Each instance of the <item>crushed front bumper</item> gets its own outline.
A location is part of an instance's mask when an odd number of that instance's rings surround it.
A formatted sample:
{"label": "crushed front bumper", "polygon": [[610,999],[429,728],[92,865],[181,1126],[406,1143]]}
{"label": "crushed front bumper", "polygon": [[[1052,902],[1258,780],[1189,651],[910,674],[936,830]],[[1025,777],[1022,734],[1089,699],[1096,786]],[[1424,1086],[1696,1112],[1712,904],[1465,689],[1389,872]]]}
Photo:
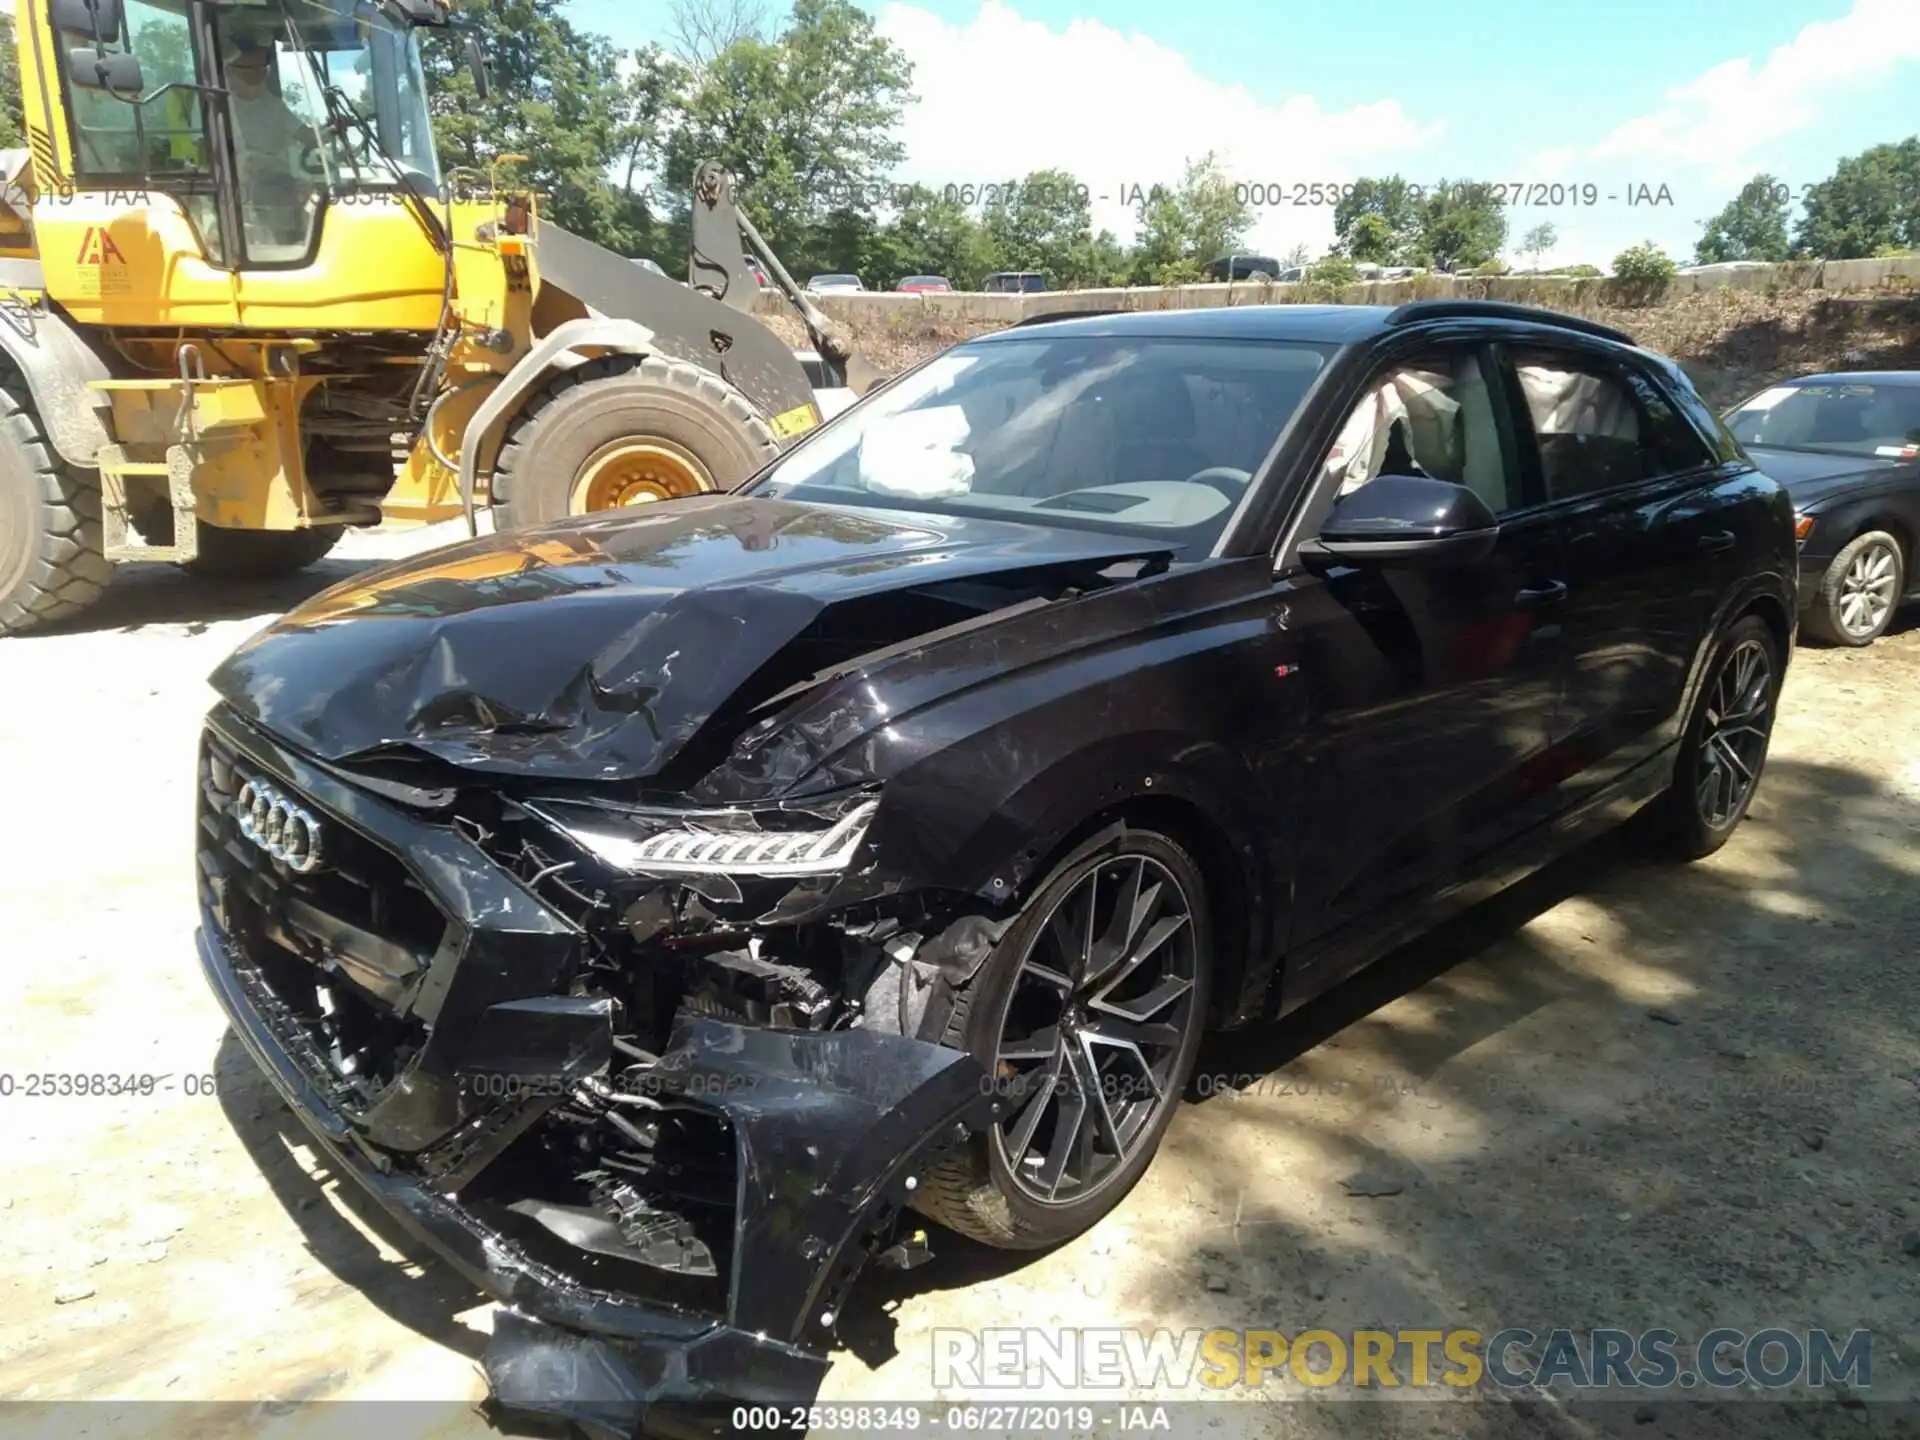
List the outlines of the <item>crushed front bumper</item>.
{"label": "crushed front bumper", "polygon": [[[994,1099],[984,1068],[964,1052],[867,1030],[780,1030],[702,1018],[683,1019],[647,1075],[649,1097],[703,1117],[732,1173],[731,1217],[711,1275],[690,1290],[685,1277],[569,1248],[510,1212],[516,1137],[534,1134],[563,1093],[607,1074],[611,1030],[605,1001],[556,993],[553,948],[568,937],[531,897],[446,831],[354,791],[260,734],[219,724],[208,729],[214,765],[280,783],[338,830],[341,864],[400,865],[448,919],[410,931],[422,969],[348,922],[293,910],[213,806],[202,810],[200,965],[238,1037],[339,1173],[351,1175],[395,1220],[501,1305],[485,1365],[497,1409],[568,1420],[604,1434],[723,1434],[733,1404],[803,1405],[816,1395],[847,1294],[868,1256],[889,1242],[914,1187],[943,1154],[990,1121]],[[290,960],[257,956],[261,915],[284,911],[335,961],[392,988],[410,1056],[374,1101],[358,1098],[305,1019],[291,1011],[276,987]],[[499,1103],[464,1083],[492,1073],[524,1081],[514,1099]],[[255,921],[236,927],[233,917],[251,904]]]}
{"label": "crushed front bumper", "polygon": [[484,1365],[496,1402],[503,1409],[563,1417],[611,1433],[722,1433],[725,1418],[716,1403],[804,1404],[813,1398],[825,1371],[837,1313],[874,1237],[889,1226],[932,1158],[985,1122],[990,1103],[984,1072],[970,1056],[922,1042],[864,1032],[778,1032],[700,1019],[683,1026],[662,1062],[662,1091],[717,1108],[731,1122],[739,1149],[740,1204],[727,1316],[718,1321],[568,1282],[444,1193],[401,1171],[392,1158],[364,1144],[282,1045],[270,1021],[251,1003],[225,939],[207,922],[197,934],[202,970],[239,1037],[338,1171],[353,1176],[397,1221],[503,1306]]}

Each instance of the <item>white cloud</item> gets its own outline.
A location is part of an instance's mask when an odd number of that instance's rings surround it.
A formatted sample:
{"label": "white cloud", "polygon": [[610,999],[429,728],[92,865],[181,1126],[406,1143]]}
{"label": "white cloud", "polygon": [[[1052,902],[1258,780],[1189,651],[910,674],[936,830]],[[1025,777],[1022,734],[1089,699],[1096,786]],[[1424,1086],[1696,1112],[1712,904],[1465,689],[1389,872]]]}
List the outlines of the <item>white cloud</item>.
{"label": "white cloud", "polygon": [[1756,151],[1814,122],[1823,98],[1882,80],[1900,62],[1920,59],[1920,0],[1857,0],[1852,10],[1840,19],[1810,24],[1756,65],[1751,56],[1725,61],[1667,93],[1661,107],[1620,124],[1587,153],[1592,160],[1650,158],[1703,167],[1719,182],[1730,183],[1747,177]]}
{"label": "white cloud", "polygon": [[[879,28],[913,61],[917,103],[908,109],[902,137],[909,156],[899,178],[940,185],[995,182],[1045,168],[1064,169],[1089,186],[1095,226],[1131,241],[1136,218],[1120,197],[1126,188],[1177,183],[1185,163],[1212,148],[1235,180],[1251,185],[1336,182],[1405,164],[1401,156],[1438,139],[1442,126],[1418,124],[1390,97],[1329,110],[1307,93],[1267,99],[1198,74],[1184,56],[1142,35],[1124,33],[1096,20],[1074,19],[1059,31],[1024,17],[1002,0],[986,0],[969,23],[955,25],[913,5],[889,4],[879,14]],[[1257,210],[1252,245],[1276,254],[1303,240],[1317,251],[1332,240],[1331,208],[1277,205]]]}

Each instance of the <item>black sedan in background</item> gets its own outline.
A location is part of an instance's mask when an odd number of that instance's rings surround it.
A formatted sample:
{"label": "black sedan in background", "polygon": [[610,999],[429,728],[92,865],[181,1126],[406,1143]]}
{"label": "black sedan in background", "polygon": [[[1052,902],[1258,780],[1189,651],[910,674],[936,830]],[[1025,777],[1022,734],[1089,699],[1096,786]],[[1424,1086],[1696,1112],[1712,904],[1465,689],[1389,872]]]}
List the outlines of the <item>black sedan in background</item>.
{"label": "black sedan in background", "polygon": [[1766,472],[1786,484],[1794,500],[1801,552],[1800,601],[1807,632],[1849,647],[1869,644],[1887,630],[1900,603],[1913,594],[1915,544],[1920,535],[1920,371],[1812,375],[1770,386],[1727,413],[1728,426]]}

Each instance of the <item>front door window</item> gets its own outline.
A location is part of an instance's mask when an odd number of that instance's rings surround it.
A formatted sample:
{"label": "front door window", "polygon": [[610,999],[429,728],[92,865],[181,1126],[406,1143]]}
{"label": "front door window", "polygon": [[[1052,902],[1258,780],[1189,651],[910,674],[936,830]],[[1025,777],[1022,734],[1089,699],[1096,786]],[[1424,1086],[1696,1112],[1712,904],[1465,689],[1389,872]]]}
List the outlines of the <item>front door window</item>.
{"label": "front door window", "polygon": [[305,57],[285,45],[270,27],[245,25],[238,16],[222,29],[221,46],[242,222],[249,264],[273,266],[304,263],[310,252],[327,189],[321,123],[323,112],[312,87]]}

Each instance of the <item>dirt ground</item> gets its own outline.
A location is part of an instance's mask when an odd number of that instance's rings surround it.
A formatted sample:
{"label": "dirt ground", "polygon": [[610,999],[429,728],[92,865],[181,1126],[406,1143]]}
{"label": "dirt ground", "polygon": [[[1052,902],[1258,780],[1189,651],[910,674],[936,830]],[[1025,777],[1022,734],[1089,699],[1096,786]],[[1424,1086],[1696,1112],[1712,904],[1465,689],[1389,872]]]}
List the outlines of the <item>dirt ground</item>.
{"label": "dirt ground", "polygon": [[[1647,861],[1629,832],[1603,841],[1381,965],[1278,1028],[1211,1046],[1202,1071],[1271,1077],[1251,1093],[1186,1105],[1148,1177],[1113,1217],[1076,1243],[1042,1257],[993,1255],[938,1236],[932,1265],[867,1281],[822,1399],[931,1400],[935,1329],[1003,1325],[1350,1327],[1669,1327],[1689,1339],[1716,1325],[1874,1331],[1871,1399],[1920,1397],[1920,632],[1910,611],[1903,631],[1865,652],[1802,648],[1791,669],[1767,775],[1752,818],[1719,856],[1687,869]],[[472,1411],[490,1310],[331,1179],[233,1041],[198,975],[191,942],[193,749],[214,663],[270,616],[395,540],[374,536],[290,585],[210,589],[162,567],[128,571],[82,627],[0,643],[0,743],[5,865],[0,867],[0,1091],[0,1399],[254,1402],[357,1398],[433,1401],[383,1421],[381,1435],[485,1433]],[[1193,1434],[1413,1434],[1405,1406],[1213,1405]],[[133,1407],[102,1434],[340,1434],[323,1411],[246,1403],[185,1422],[164,1406]],[[1588,1434],[1595,1423],[1546,1401],[1543,1409],[1454,1402],[1421,1411],[1436,1434]],[[1613,1416],[1628,1434],[1761,1434],[1750,1385],[1715,1403]],[[1893,1434],[1887,1413],[1832,1393],[1807,1397],[1786,1434]],[[33,1073],[167,1076],[151,1098],[25,1097]],[[84,1414],[14,1411],[15,1433],[77,1434]],[[1392,1194],[1358,1198],[1343,1183],[1360,1173],[1387,1180]]]}

